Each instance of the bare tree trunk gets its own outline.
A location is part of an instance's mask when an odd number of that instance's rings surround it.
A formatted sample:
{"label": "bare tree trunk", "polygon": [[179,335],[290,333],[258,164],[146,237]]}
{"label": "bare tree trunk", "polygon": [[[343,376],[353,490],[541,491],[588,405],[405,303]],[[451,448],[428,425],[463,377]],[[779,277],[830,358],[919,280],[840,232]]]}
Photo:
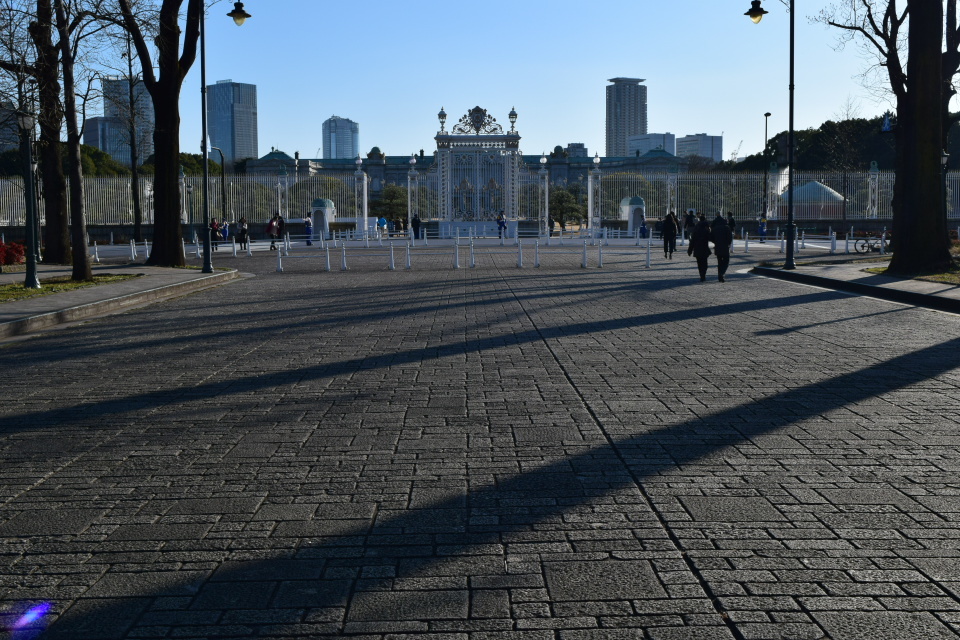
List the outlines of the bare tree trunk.
{"label": "bare tree trunk", "polygon": [[37,53],[36,63],[39,97],[39,159],[44,198],[44,209],[46,220],[44,261],[49,263],[68,264],[72,261],[66,210],[67,201],[66,190],[66,181],[63,168],[60,138],[63,112],[61,104],[57,47],[52,42],[53,14],[50,0],[37,0],[36,20],[30,24],[29,32]]}
{"label": "bare tree trunk", "polygon": [[909,16],[908,33],[909,53],[906,78],[906,92],[898,101],[898,121],[896,182],[901,185],[895,192],[893,229],[894,253],[888,272],[900,274],[909,274],[924,271],[942,271],[951,265],[942,188],[941,159],[943,121],[941,117],[942,65],[941,37],[943,26],[943,8],[941,3],[927,0],[910,0],[908,4]]}
{"label": "bare tree trunk", "polygon": [[131,37],[129,32],[126,37],[128,70],[127,78],[128,84],[128,109],[127,114],[130,150],[131,176],[131,191],[134,213],[134,241],[143,242],[143,233],[142,229],[143,215],[139,185],[139,141],[137,127],[140,117],[135,91],[135,80],[133,72],[133,63],[131,45]]}
{"label": "bare tree trunk", "polygon": [[67,134],[68,155],[70,159],[70,197],[71,235],[74,247],[72,279],[76,281],[92,280],[92,271],[89,257],[86,247],[86,231],[84,209],[84,193],[81,152],[80,150],[81,140],[77,117],[73,50],[71,46],[66,13],[62,0],[54,0],[57,30],[59,35],[59,45],[63,75],[63,95]]}
{"label": "bare tree trunk", "polygon": [[182,234],[180,220],[179,157],[179,90],[175,87],[166,87],[172,80],[161,77],[154,95],[155,115],[155,132],[154,137],[155,155],[154,204],[154,243],[148,263],[160,266],[185,266],[182,244]]}

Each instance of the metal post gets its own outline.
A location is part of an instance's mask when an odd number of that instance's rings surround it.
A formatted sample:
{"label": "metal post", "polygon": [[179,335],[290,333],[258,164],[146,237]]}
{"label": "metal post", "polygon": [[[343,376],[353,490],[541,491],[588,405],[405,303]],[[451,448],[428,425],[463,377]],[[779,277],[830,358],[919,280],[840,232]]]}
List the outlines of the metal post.
{"label": "metal post", "polygon": [[[540,263],[539,242],[538,238],[535,245],[535,262],[534,266],[539,269]],[[548,237],[548,243],[549,241],[549,235]]]}
{"label": "metal post", "polygon": [[394,245],[392,241],[389,243],[390,253],[390,257],[389,270],[395,270],[394,251]]}
{"label": "metal post", "polygon": [[476,264],[475,257],[474,243],[471,238],[470,245],[470,268],[475,268]]}
{"label": "metal post", "polygon": [[583,241],[582,264],[581,264],[582,268],[587,268],[588,264],[587,253],[587,241],[585,240]]}
{"label": "metal post", "polygon": [[837,243],[836,238],[836,234],[835,232],[831,232],[830,236],[831,240],[831,244],[830,253],[832,255],[836,253],[836,247]]}
{"label": "metal post", "polygon": [[603,244],[602,240],[598,245],[598,265],[597,263],[598,268],[603,268]]}
{"label": "metal post", "polygon": [[646,267],[649,268],[651,267],[651,258],[652,236],[651,232],[648,236],[648,241],[646,247]]}
{"label": "metal post", "polygon": [[201,6],[199,13],[200,47],[201,51],[200,78],[201,90],[202,132],[201,148],[202,152],[203,174],[202,182],[203,190],[203,215],[204,219],[203,236],[203,260],[202,273],[213,273],[211,254],[211,235],[209,213],[209,171],[207,89],[206,85],[205,22],[205,6]]}
{"label": "metal post", "polygon": [[787,249],[783,269],[792,270],[796,268],[794,257],[794,243],[796,235],[796,228],[794,222],[794,193],[795,189],[794,178],[795,136],[794,116],[795,68],[795,0],[790,0],[789,7],[789,117],[788,140],[788,179],[789,189],[788,196]]}
{"label": "metal post", "polygon": [[237,248],[236,237],[232,235],[232,255],[233,257],[237,257]]}
{"label": "metal post", "polygon": [[745,233],[744,236],[744,252],[745,254],[749,254],[749,233]]}
{"label": "metal post", "polygon": [[252,257],[252,247],[250,241],[248,237],[247,245],[246,254],[248,257]]}
{"label": "metal post", "polygon": [[880,254],[881,256],[886,254],[885,248],[886,240],[886,231],[885,231],[881,234],[880,243]]}
{"label": "metal post", "polygon": [[460,268],[459,257],[459,245],[455,243],[453,246],[454,260],[453,266],[455,270]]}
{"label": "metal post", "polygon": [[99,255],[98,254],[98,248],[96,243],[95,241],[93,245],[94,251],[94,262],[96,263],[100,263]]}
{"label": "metal post", "polygon": [[341,270],[346,272],[347,268],[346,253],[345,248],[345,244],[341,244]]}
{"label": "metal post", "polygon": [[136,246],[135,241],[131,238],[130,245],[130,257],[131,261],[136,261],[138,255]]}
{"label": "metal post", "polygon": [[327,272],[331,272],[331,266],[330,255],[329,244],[324,248],[325,254],[325,268]]}
{"label": "metal post", "polygon": [[517,242],[517,246],[518,250],[517,255],[517,268],[523,268],[522,244],[518,237]]}
{"label": "metal post", "polygon": [[406,263],[405,268],[409,270],[412,268],[411,261],[411,244],[407,242],[406,249]]}
{"label": "metal post", "polygon": [[278,272],[282,272],[283,271],[282,264],[282,259],[281,255],[282,253],[281,251],[277,251],[277,267],[276,271]]}

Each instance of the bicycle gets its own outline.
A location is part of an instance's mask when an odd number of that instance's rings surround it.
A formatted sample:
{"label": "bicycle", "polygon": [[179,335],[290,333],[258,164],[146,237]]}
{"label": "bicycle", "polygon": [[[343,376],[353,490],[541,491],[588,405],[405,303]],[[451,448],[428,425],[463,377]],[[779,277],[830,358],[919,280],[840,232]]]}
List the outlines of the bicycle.
{"label": "bicycle", "polygon": [[854,242],[854,248],[857,253],[881,252],[881,241],[883,244],[883,248],[884,252],[890,252],[890,242],[889,237],[885,238],[876,237],[860,238]]}

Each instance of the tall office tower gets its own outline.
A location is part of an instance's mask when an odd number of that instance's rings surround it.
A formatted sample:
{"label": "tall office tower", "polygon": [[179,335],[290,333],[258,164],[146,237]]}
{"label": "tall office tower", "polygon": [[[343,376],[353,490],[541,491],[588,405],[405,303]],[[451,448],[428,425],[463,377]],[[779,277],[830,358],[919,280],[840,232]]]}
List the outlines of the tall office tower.
{"label": "tall office tower", "polygon": [[677,155],[681,157],[692,156],[698,156],[711,159],[717,162],[723,161],[722,148],[722,136],[711,136],[704,133],[688,135],[676,140]]}
{"label": "tall office tower", "polygon": [[606,157],[624,157],[628,155],[627,137],[647,133],[647,87],[641,84],[645,79],[619,77],[607,80],[613,85],[606,86]]}
{"label": "tall office tower", "polygon": [[[211,145],[222,150],[229,171],[232,170],[232,164],[245,159],[258,157],[258,125],[256,84],[235,83],[231,80],[222,80],[207,87],[208,95],[208,128]],[[220,159],[215,151],[211,156],[215,161]]]}
{"label": "tall office tower", "polygon": [[359,124],[351,120],[334,115],[322,123],[323,153],[323,159],[354,158],[359,154]]}
{"label": "tall office tower", "polygon": [[668,133],[652,133],[629,136],[627,143],[629,156],[643,155],[652,150],[659,148],[673,155],[676,155],[676,139],[674,134]]}
{"label": "tall office tower", "polygon": [[[131,127],[134,130],[138,164],[142,164],[154,151],[154,141],[155,115],[152,100],[141,79],[134,78],[132,82],[126,77],[108,76],[102,80],[103,104],[103,117],[87,119],[97,129],[89,135],[98,142],[92,145],[110,154],[113,159],[126,166],[130,166]],[[88,136],[85,129],[85,141]]]}

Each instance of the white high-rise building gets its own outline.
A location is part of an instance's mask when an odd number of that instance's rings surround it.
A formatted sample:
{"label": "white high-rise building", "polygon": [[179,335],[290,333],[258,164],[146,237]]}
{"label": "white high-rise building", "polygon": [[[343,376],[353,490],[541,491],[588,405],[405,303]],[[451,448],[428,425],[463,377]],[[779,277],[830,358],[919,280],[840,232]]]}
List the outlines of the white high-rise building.
{"label": "white high-rise building", "polygon": [[606,157],[624,157],[629,155],[627,141],[630,136],[647,133],[647,87],[641,84],[645,79],[617,77],[608,80],[614,84],[606,86]]}
{"label": "white high-rise building", "polygon": [[628,155],[633,156],[637,155],[641,156],[652,150],[660,148],[673,155],[677,155],[676,142],[675,134],[669,133],[653,133],[637,135],[628,137],[627,141]]}
{"label": "white high-rise building", "polygon": [[698,156],[711,159],[717,162],[723,161],[722,144],[722,136],[713,136],[702,133],[690,135],[684,136],[676,140],[677,155],[681,157],[694,156]]}
{"label": "white high-rise building", "polygon": [[323,159],[354,158],[359,154],[359,124],[349,119],[334,115],[322,123],[323,149]]}

